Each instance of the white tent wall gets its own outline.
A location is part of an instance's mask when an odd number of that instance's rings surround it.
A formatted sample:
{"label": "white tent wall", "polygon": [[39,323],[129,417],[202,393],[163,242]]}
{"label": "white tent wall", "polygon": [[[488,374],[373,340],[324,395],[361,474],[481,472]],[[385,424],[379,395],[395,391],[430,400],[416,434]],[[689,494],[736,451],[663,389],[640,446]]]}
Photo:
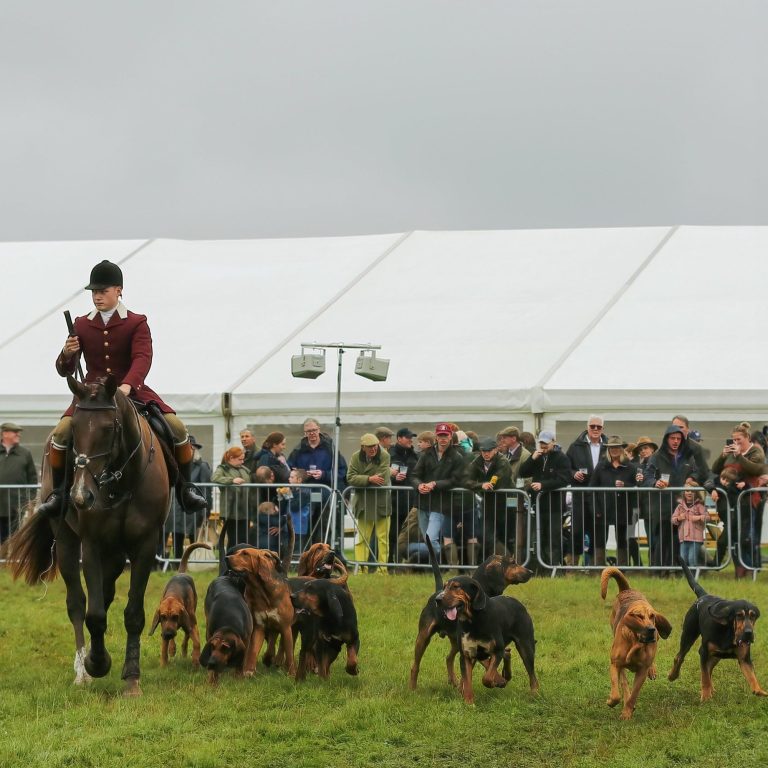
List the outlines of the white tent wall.
{"label": "white tent wall", "polygon": [[[388,381],[375,383],[353,375],[356,352],[345,354],[342,393],[344,441],[356,439],[361,428],[381,423],[423,425],[447,418],[488,433],[498,424],[517,422],[529,430],[561,423],[573,430],[594,411],[617,423],[663,422],[673,413],[684,412],[700,426],[711,421],[719,429],[744,417],[761,426],[766,418],[766,358],[760,354],[762,304],[750,298],[750,284],[765,273],[768,227],[655,227],[619,229],[399,233],[358,237],[241,241],[180,241],[176,240],[0,244],[3,284],[13,288],[0,309],[0,417],[42,428],[54,424],[70,398],[52,366],[66,333],[60,310],[69,308],[74,316],[91,310],[89,293],[81,290],[91,266],[104,257],[121,263],[125,276],[125,304],[149,314],[156,355],[149,381],[196,431],[209,430],[211,455],[216,460],[237,429],[246,424],[298,433],[301,420],[310,413],[331,426],[335,395],[336,355],[329,351],[326,375],[313,381],[291,378],[290,359],[304,341],[381,344],[381,356],[391,360]],[[224,394],[232,411],[222,411]]]}

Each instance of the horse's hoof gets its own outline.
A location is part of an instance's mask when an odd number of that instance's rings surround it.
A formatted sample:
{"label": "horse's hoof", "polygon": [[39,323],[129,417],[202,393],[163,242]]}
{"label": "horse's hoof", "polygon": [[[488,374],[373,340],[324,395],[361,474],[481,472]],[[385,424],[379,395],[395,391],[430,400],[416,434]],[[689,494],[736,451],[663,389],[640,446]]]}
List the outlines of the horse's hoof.
{"label": "horse's hoof", "polygon": [[130,678],[125,681],[125,688],[123,693],[123,697],[128,698],[138,697],[143,695],[142,691],[139,685],[139,680],[135,678]]}
{"label": "horse's hoof", "polygon": [[109,653],[105,650],[103,659],[98,661],[94,661],[90,653],[85,656],[84,663],[86,672],[93,678],[100,678],[105,676],[110,672],[112,662]]}

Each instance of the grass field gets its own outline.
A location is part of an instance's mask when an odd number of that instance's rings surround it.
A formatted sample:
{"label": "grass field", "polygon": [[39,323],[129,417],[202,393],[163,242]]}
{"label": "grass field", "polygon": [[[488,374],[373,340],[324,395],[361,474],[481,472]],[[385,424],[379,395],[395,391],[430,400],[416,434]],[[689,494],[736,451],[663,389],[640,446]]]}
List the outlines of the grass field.
{"label": "grass field", "polygon": [[[643,686],[634,719],[620,722],[618,709],[607,708],[610,600],[600,600],[598,579],[591,575],[537,580],[506,591],[525,602],[536,624],[539,694],[531,695],[519,658],[513,653],[513,678],[506,689],[486,690],[475,673],[476,706],[468,708],[445,680],[446,641],[435,639],[423,659],[419,690],[411,693],[406,684],[420,608],[432,589],[432,577],[361,575],[350,579],[358,610],[362,642],[359,678],[348,677],[338,661],[327,683],[313,677],[299,685],[272,670],[243,681],[226,674],[218,688],[208,687],[203,673],[192,671],[189,661],[177,657],[165,671],[159,668],[159,637],[145,638],[142,645],[142,698],[123,700],[120,673],[124,640],[122,616],[127,590],[127,576],[120,579],[107,639],[114,666],[109,676],[81,690],[72,685],[73,644],[60,579],[45,589],[14,584],[6,571],[0,571],[2,672],[0,676],[0,765],[97,767],[167,765],[204,767],[245,765],[332,768],[347,766],[688,766],[765,765],[768,761],[768,700],[752,696],[735,662],[722,662],[715,671],[715,699],[705,705],[699,702],[698,654],[692,650],[676,683],[665,680],[679,641],[680,623],[694,596],[684,581],[630,576],[631,585],[644,591],[673,624],[672,638],[661,642],[657,657],[660,678]],[[765,608],[765,584],[734,581],[726,574],[707,576],[703,582],[709,591],[727,597],[744,596]],[[768,686],[768,644],[762,631],[768,619],[758,622],[753,656],[760,681]],[[150,619],[168,576],[157,573],[152,576],[145,604]],[[195,574],[201,600],[212,573]],[[610,582],[609,598],[616,594],[615,582]]]}

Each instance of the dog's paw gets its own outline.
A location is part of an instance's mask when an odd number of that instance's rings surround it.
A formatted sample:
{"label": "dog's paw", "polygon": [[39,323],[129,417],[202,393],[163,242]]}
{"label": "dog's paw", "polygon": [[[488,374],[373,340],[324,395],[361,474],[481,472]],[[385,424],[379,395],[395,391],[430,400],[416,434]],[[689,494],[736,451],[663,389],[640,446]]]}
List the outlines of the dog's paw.
{"label": "dog's paw", "polygon": [[244,670],[243,673],[243,677],[248,678],[250,678],[254,676],[255,672],[254,670]]}
{"label": "dog's paw", "polygon": [[647,676],[649,680],[656,680],[657,678],[657,669],[655,665],[653,665],[649,668]]}
{"label": "dog's paw", "polygon": [[347,665],[345,668],[346,673],[352,676],[357,676],[359,673],[359,669],[357,663],[352,665]]}
{"label": "dog's paw", "polygon": [[632,718],[633,714],[633,710],[632,709],[626,710],[628,709],[623,709],[620,715],[620,719],[623,720],[628,720]]}
{"label": "dog's paw", "polygon": [[614,707],[620,702],[620,698],[609,697],[606,701],[606,705],[609,707]]}
{"label": "dog's paw", "polygon": [[764,690],[760,688],[758,689],[753,691],[753,694],[757,696],[764,697],[768,696],[768,692],[764,691]]}

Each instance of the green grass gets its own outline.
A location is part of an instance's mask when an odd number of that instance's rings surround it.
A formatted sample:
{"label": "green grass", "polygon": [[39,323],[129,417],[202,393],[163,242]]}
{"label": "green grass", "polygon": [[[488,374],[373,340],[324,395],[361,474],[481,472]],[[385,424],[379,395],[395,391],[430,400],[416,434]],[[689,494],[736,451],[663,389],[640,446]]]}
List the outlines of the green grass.
{"label": "green grass", "polygon": [[[621,723],[618,709],[607,708],[610,599],[602,603],[596,577],[578,575],[554,580],[540,579],[506,591],[524,601],[536,624],[539,695],[531,695],[519,658],[513,653],[513,678],[506,689],[486,690],[475,675],[475,707],[467,707],[445,680],[446,641],[434,639],[423,660],[418,691],[408,691],[407,682],[419,612],[432,587],[431,577],[361,575],[350,580],[358,609],[362,642],[359,678],[348,677],[337,660],[328,683],[313,677],[297,685],[278,672],[262,670],[253,680],[237,680],[227,672],[216,690],[208,686],[203,673],[192,671],[189,661],[177,657],[165,671],[159,667],[159,637],[145,638],[142,644],[142,698],[123,700],[120,673],[124,640],[122,620],[128,577],[122,576],[110,615],[108,642],[114,668],[107,677],[81,689],[72,686],[73,643],[60,580],[45,590],[12,583],[6,571],[0,571],[2,673],[0,677],[0,765],[38,766],[208,766],[245,765],[331,768],[351,766],[568,766],[690,766],[760,765],[768,762],[768,700],[752,696],[734,661],[723,661],[715,671],[715,699],[705,705],[699,702],[698,656],[694,648],[674,685],[665,679],[678,644],[681,619],[694,598],[685,581],[629,577],[673,623],[673,636],[658,648],[659,679],[644,685],[634,719]],[[764,603],[764,583],[738,583],[726,574],[706,577],[703,582],[713,593]],[[753,654],[759,679],[768,686],[768,647],[759,623]],[[153,573],[145,602],[150,619],[168,576]],[[212,573],[195,573],[201,600]]]}

